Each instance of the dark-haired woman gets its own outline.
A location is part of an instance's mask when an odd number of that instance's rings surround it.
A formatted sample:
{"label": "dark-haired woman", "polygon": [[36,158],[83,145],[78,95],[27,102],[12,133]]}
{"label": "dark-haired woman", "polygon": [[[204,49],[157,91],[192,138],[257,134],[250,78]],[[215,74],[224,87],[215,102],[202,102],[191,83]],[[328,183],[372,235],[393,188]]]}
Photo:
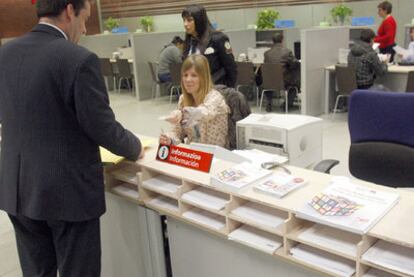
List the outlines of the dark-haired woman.
{"label": "dark-haired woman", "polygon": [[375,42],[380,44],[379,49],[381,54],[391,54],[390,62],[392,62],[394,57],[395,52],[393,48],[396,44],[395,43],[395,38],[397,30],[397,24],[395,20],[391,14],[392,12],[392,4],[388,1],[383,1],[378,6],[378,14],[383,20],[378,30],[377,35],[374,40]]}
{"label": "dark-haired woman", "polygon": [[207,58],[210,66],[212,78],[214,84],[223,84],[229,87],[234,87],[236,82],[237,74],[237,69],[232,51],[232,48],[228,37],[224,33],[214,30],[211,25],[204,7],[197,5],[190,5],[182,11],[182,17],[186,34],[184,45],[183,59],[192,54],[202,54]]}

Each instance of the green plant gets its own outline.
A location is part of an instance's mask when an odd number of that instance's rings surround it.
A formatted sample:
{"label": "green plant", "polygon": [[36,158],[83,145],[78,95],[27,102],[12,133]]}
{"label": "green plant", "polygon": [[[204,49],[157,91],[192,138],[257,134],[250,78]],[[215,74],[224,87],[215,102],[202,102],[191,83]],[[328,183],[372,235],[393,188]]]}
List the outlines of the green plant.
{"label": "green plant", "polygon": [[153,28],[153,26],[154,22],[153,17],[149,16],[143,16],[145,17],[141,17],[140,20],[141,25],[143,26],[146,32],[150,32]]}
{"label": "green plant", "polygon": [[257,16],[257,28],[258,30],[262,30],[267,29],[274,28],[274,20],[278,19],[280,16],[279,12],[276,10],[265,9],[265,10],[260,11]]}
{"label": "green plant", "polygon": [[107,30],[110,31],[115,28],[119,27],[120,23],[120,20],[119,19],[115,19],[115,18],[110,17],[108,18],[104,21],[104,24]]}
{"label": "green plant", "polygon": [[344,24],[345,20],[348,16],[351,16],[353,12],[352,9],[347,6],[343,4],[341,4],[331,9],[331,15],[334,21],[334,22],[342,24]]}

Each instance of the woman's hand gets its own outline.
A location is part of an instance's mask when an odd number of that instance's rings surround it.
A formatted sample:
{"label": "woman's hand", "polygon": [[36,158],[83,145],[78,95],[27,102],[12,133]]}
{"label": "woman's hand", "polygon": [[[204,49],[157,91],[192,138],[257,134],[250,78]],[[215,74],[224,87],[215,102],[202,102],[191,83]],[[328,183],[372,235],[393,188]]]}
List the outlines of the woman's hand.
{"label": "woman's hand", "polygon": [[179,124],[182,119],[182,112],[179,110],[175,110],[170,113],[170,114],[165,120],[170,123],[174,125]]}
{"label": "woman's hand", "polygon": [[159,143],[165,145],[171,145],[172,143],[172,139],[166,135],[165,134],[161,134],[159,139]]}

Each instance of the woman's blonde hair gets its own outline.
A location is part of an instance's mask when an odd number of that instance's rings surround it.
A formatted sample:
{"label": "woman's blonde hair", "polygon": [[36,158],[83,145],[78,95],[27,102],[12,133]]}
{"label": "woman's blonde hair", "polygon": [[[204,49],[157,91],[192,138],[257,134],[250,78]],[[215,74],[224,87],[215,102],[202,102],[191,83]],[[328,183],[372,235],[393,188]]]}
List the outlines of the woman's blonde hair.
{"label": "woman's blonde hair", "polygon": [[[183,63],[181,70],[181,86],[183,94],[183,107],[190,106],[197,106],[203,102],[206,96],[212,88],[212,83],[209,64],[207,59],[203,55],[195,54],[187,57]],[[193,67],[200,79],[200,85],[199,90],[194,96],[186,91],[183,80],[183,76],[185,72]]]}

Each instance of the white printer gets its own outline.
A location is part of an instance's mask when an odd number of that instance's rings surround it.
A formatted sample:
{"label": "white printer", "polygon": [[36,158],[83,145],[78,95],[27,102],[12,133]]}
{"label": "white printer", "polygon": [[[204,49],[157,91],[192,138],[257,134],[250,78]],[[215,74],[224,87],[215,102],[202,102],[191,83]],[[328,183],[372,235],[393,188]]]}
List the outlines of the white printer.
{"label": "white printer", "polygon": [[322,160],[322,139],[323,123],[322,119],[314,117],[302,115],[276,114],[251,114],[244,119],[237,122],[237,149],[258,149],[267,152],[287,156],[291,165],[302,167],[309,167]]}

